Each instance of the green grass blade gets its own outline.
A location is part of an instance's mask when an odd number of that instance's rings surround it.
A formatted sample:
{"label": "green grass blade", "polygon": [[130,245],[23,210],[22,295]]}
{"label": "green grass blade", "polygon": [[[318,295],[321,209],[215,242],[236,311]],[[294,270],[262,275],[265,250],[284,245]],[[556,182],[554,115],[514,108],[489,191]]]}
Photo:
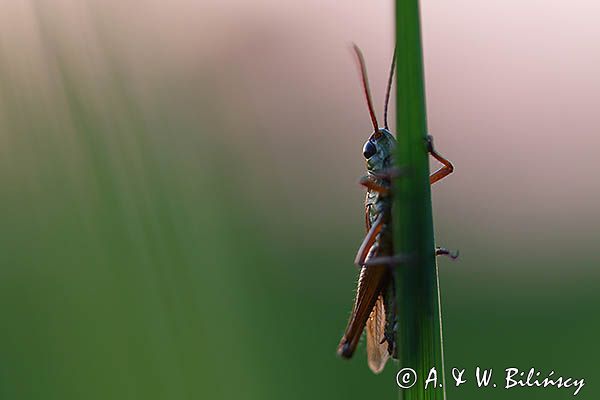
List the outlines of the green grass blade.
{"label": "green grass blade", "polygon": [[[410,261],[401,265],[396,274],[396,280],[399,321],[398,335],[400,368],[411,368],[416,371],[419,381],[411,389],[401,389],[400,397],[406,400],[445,399],[444,381],[441,318],[437,268],[434,252],[434,237],[429,179],[429,165],[425,142],[427,127],[419,5],[419,0],[396,0],[397,86],[397,127],[398,147],[396,157],[397,165],[407,173],[394,182],[394,201],[393,210],[395,247],[397,252],[411,256]],[[437,368],[437,387],[424,390],[424,383],[432,366]]]}

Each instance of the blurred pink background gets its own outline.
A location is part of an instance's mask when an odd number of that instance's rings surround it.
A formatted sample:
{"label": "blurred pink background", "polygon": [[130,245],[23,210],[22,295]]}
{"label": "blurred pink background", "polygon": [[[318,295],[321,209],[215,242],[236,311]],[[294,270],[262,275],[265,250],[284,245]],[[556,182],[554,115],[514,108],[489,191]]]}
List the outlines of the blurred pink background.
{"label": "blurred pink background", "polygon": [[[356,183],[365,170],[361,147],[372,130],[350,46],[355,41],[366,55],[373,97],[380,117],[393,43],[392,1],[287,1],[25,0],[0,2],[0,214],[1,292],[0,313],[6,320],[0,335],[0,397],[25,399],[202,398],[353,398],[396,396],[392,367],[378,378],[367,373],[363,348],[350,364],[335,359],[335,349],[350,310],[357,274],[351,262],[364,234],[364,190]],[[458,262],[439,260],[447,366],[521,364],[592,378],[599,325],[597,321],[600,220],[600,180],[595,176],[600,135],[600,2],[589,0],[423,0],[422,15],[429,130],[440,153],[454,162],[456,173],[433,188],[437,244],[462,251]],[[482,398],[476,389],[451,398]],[[567,393],[543,392],[555,398]]]}

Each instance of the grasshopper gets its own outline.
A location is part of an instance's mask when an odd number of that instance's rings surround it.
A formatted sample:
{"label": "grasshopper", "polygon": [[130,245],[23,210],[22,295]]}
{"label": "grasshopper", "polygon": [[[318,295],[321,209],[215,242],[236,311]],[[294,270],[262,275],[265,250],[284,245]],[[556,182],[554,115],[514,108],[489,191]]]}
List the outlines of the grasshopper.
{"label": "grasshopper", "polygon": [[[353,309],[346,329],[337,350],[339,356],[348,359],[352,356],[366,327],[368,365],[375,374],[382,371],[389,357],[397,358],[397,348],[395,340],[398,321],[395,290],[391,268],[403,259],[394,253],[391,224],[391,180],[395,177],[401,175],[401,171],[394,167],[393,154],[397,141],[390,131],[387,116],[396,56],[394,52],[388,79],[384,104],[384,128],[379,127],[372,103],[364,58],[359,48],[355,44],[353,48],[359,65],[362,85],[374,131],[364,145],[363,150],[368,174],[358,181],[367,189],[365,204],[366,235],[356,255],[355,263],[360,269],[356,294]],[[432,137],[428,136],[425,143],[428,153],[441,163],[442,167],[429,176],[431,184],[439,181],[453,172],[453,165],[434,150]],[[447,255],[455,259],[457,255],[443,248],[435,248],[436,255]]]}

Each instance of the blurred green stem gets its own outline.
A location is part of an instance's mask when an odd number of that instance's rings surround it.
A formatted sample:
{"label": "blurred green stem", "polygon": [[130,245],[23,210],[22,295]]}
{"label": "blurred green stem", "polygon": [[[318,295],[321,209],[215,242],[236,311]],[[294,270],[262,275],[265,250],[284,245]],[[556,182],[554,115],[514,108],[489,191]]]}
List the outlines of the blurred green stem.
{"label": "blurred green stem", "polygon": [[[445,389],[441,320],[441,313],[437,267],[434,253],[435,249],[429,178],[429,166],[426,142],[427,129],[419,4],[419,0],[396,0],[397,92],[397,134],[398,142],[396,158],[397,165],[407,173],[394,182],[395,195],[393,208],[395,248],[398,253],[409,255],[411,259],[399,267],[395,275],[399,316],[398,336],[400,368],[412,368],[417,372],[418,382],[411,389],[401,389],[400,398],[406,400],[445,399]],[[433,366],[437,372],[437,382],[431,382],[427,390],[423,388]]]}

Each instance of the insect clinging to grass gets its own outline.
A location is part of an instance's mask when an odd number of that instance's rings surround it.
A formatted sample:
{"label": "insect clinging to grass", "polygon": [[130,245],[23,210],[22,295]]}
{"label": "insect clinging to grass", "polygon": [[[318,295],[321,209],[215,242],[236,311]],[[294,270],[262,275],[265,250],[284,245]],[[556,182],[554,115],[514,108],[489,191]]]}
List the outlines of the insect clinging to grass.
{"label": "insect clinging to grass", "polygon": [[[393,57],[387,83],[384,105],[384,127],[380,128],[377,121],[371,98],[365,62],[362,53],[355,44],[353,47],[359,66],[363,89],[374,131],[364,145],[363,154],[366,160],[367,175],[360,179],[360,184],[367,188],[365,208],[366,235],[356,255],[355,263],[360,269],[356,294],[353,309],[346,329],[337,350],[338,354],[344,358],[352,358],[365,327],[369,368],[375,373],[381,372],[390,356],[397,358],[397,348],[395,338],[396,329],[399,322],[396,308],[394,280],[391,267],[396,266],[402,258],[395,254],[392,238],[391,199],[391,180],[402,173],[394,164],[393,154],[397,141],[390,131],[387,118],[389,101],[395,65],[395,52]],[[424,144],[424,150],[441,163],[442,167],[429,176],[431,185],[454,172],[452,164],[434,150],[432,137],[428,136]],[[435,248],[436,255],[448,255],[454,259],[457,255],[443,248]]]}

